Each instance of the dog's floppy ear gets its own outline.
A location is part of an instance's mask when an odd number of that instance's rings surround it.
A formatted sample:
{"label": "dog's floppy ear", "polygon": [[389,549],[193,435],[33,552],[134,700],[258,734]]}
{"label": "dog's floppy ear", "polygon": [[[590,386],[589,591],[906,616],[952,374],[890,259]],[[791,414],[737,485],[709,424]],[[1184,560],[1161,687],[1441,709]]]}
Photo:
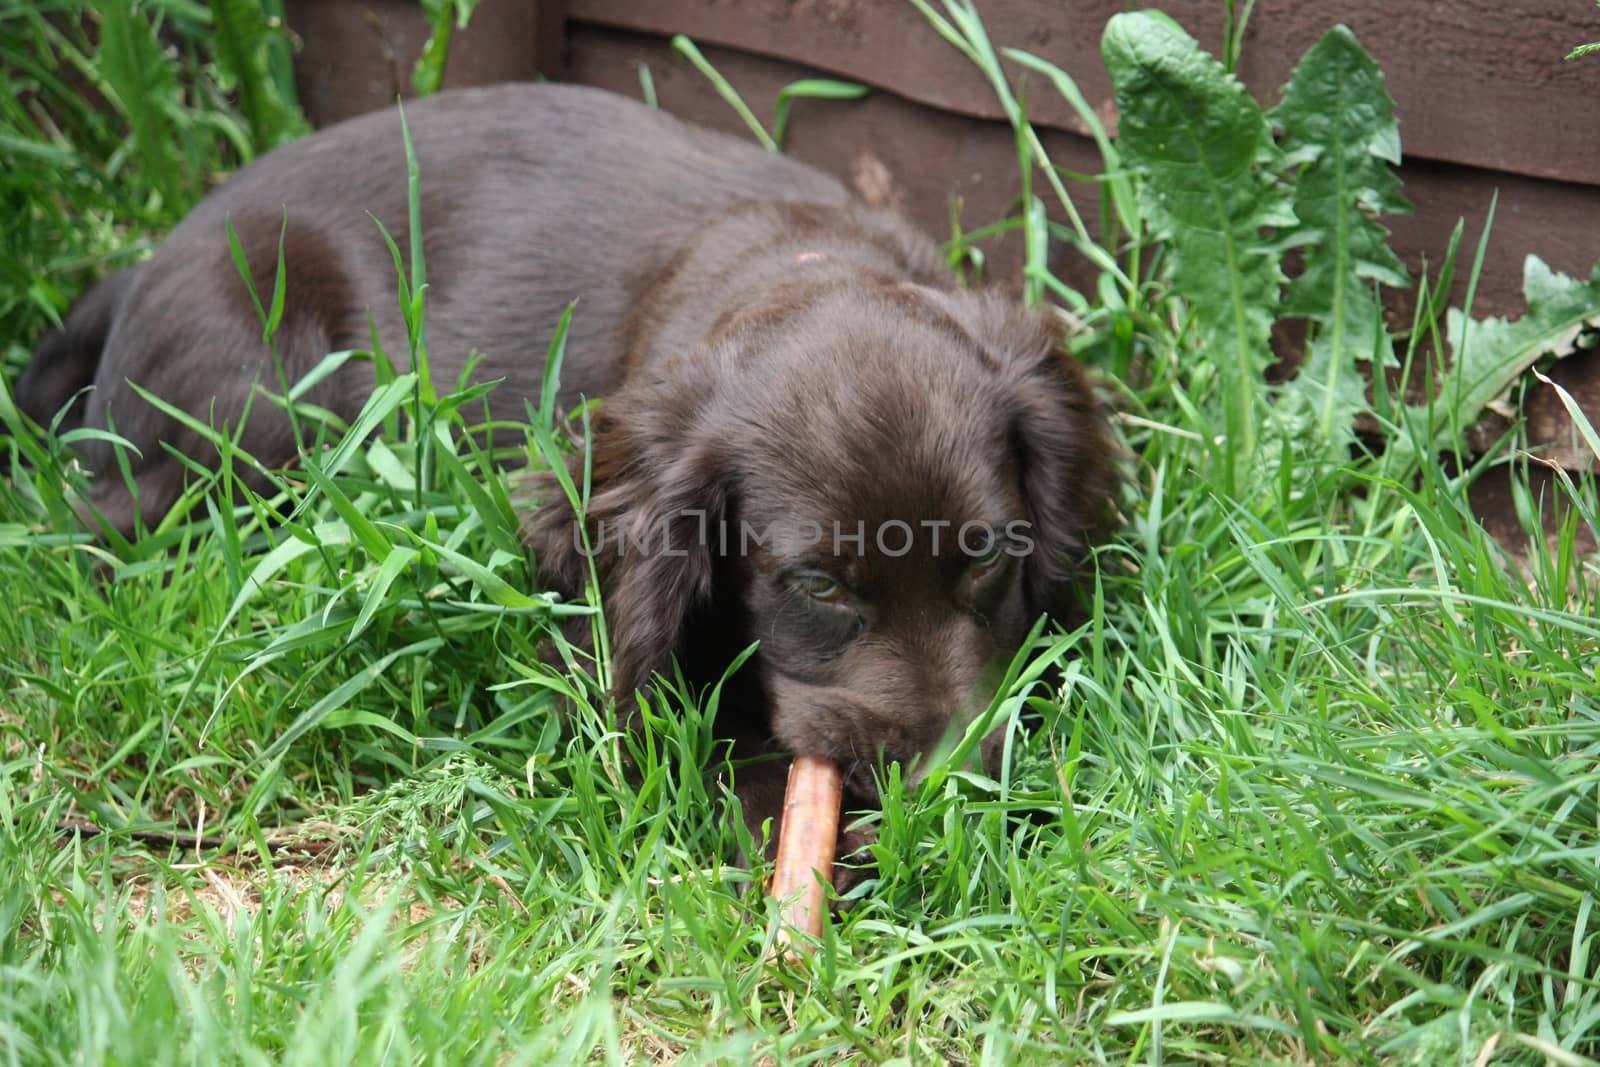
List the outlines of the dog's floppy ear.
{"label": "dog's floppy ear", "polygon": [[965,330],[995,359],[1009,394],[1011,443],[1018,461],[1033,546],[1025,561],[1030,610],[1065,619],[1075,614],[1071,585],[1089,551],[1108,531],[1113,517],[1118,476],[1115,447],[1107,427],[1104,410],[1084,370],[1064,352],[1059,330],[1042,314],[1026,311],[998,293],[952,294],[949,306]]}
{"label": "dog's floppy ear", "polygon": [[[652,395],[635,398],[623,392],[601,406],[591,424],[591,494],[581,523],[552,477],[539,478],[539,505],[524,523],[524,534],[535,552],[539,575],[548,587],[572,598],[582,597],[592,561],[599,583],[610,642],[613,696],[624,702],[648,686],[655,673],[670,674],[671,657],[683,644],[685,624],[692,610],[711,599],[714,533],[726,510],[721,465],[715,443],[692,426],[693,413],[675,409],[673,399]],[[584,456],[574,455],[571,467],[575,485],[581,486]]]}

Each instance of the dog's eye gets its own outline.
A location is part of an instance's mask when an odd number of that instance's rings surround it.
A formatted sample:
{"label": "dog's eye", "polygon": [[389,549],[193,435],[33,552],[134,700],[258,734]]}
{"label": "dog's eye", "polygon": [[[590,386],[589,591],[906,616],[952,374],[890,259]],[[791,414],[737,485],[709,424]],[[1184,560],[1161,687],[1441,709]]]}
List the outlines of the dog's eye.
{"label": "dog's eye", "polygon": [[826,603],[840,603],[847,599],[847,591],[841,584],[823,572],[803,572],[795,576],[794,581],[797,587],[813,600]]}
{"label": "dog's eye", "polygon": [[981,578],[993,572],[1002,562],[1004,555],[1002,544],[997,540],[984,554],[975,558],[971,567],[971,572],[974,578]]}

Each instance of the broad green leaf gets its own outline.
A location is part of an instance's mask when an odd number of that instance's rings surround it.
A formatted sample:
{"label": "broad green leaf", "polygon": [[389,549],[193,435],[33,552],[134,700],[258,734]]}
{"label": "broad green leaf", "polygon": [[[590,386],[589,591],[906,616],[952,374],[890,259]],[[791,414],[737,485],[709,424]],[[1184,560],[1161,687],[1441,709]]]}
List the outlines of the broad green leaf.
{"label": "broad green leaf", "polygon": [[1120,112],[1118,147],[1124,162],[1143,176],[1138,196],[1153,234],[1167,245],[1166,267],[1173,291],[1189,303],[1199,342],[1219,374],[1226,435],[1224,481],[1230,488],[1240,482],[1256,458],[1257,395],[1272,357],[1269,338],[1283,281],[1280,244],[1268,239],[1264,230],[1295,225],[1287,189],[1275,179],[1282,160],[1263,114],[1246,89],[1174,22],[1158,12],[1119,13],[1108,22],[1101,46]]}
{"label": "broad green leaf", "polygon": [[[1600,326],[1600,261],[1585,281],[1556,272],[1535,255],[1525,260],[1524,289],[1527,312],[1516,320],[1494,317],[1473,321],[1453,307],[1447,314],[1447,335],[1453,360],[1439,399],[1432,405],[1416,405],[1408,408],[1415,425],[1426,427],[1424,439],[1435,448],[1449,447],[1453,434],[1471,425],[1483,408],[1503,395],[1522,374],[1545,354],[1566,352],[1581,329]],[[1404,438],[1402,447],[1410,448],[1409,438]]]}
{"label": "broad green leaf", "polygon": [[1284,131],[1281,146],[1291,160],[1302,164],[1294,184],[1294,210],[1299,222],[1289,239],[1303,247],[1304,269],[1289,286],[1283,313],[1308,319],[1311,325],[1306,360],[1285,399],[1314,413],[1314,434],[1320,456],[1335,461],[1348,455],[1356,415],[1367,406],[1358,362],[1393,363],[1393,354],[1374,284],[1400,286],[1410,284],[1403,266],[1387,245],[1388,231],[1377,219],[1383,214],[1409,212],[1393,168],[1401,159],[1398,125],[1380,70],[1347,27],[1339,25],[1327,33],[1301,58],[1271,119]]}

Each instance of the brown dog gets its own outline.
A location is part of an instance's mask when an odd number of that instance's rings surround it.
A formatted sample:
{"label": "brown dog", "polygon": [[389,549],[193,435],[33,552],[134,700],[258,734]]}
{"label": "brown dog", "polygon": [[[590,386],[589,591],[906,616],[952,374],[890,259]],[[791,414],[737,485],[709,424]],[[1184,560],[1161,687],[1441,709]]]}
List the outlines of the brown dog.
{"label": "brown dog", "polygon": [[[561,399],[603,396],[592,441],[593,495],[582,519],[536,475],[527,533],[544,583],[579,598],[593,556],[611,635],[616,698],[627,704],[677,657],[691,683],[714,682],[741,648],[761,643],[724,698],[719,730],[735,741],[735,754],[807,753],[840,761],[855,799],[870,798],[877,759],[915,760],[986,703],[985,668],[1013,653],[1039,614],[1067,615],[1075,569],[1108,516],[1113,479],[1110,450],[1091,390],[1043,321],[998,296],[959,291],[933,246],[894,215],[859,204],[834,180],[806,166],[592,89],[534,84],[445,93],[406,107],[422,172],[428,344],[438,379],[453,382],[470,352],[484,354],[478,377],[508,379],[490,396],[495,417],[517,419],[540,386],[543,356],[563,308],[576,297]],[[368,212],[407,247],[405,163],[398,116],[391,111],[345,122],[257,160],[204,200],[148,261],[97,286],[40,349],[16,390],[24,411],[45,423],[87,384],[68,421],[114,430],[137,446],[138,502],[121,487],[108,445],[86,441],[82,457],[99,478],[90,502],[119,529],[158,517],[181,492],[185,469],[160,443],[203,461],[210,446],[131,392],[127,380],[216,425],[235,423],[255,382],[277,385],[252,302],[231,261],[223,219],[230,217],[253,266],[256,291],[269,294],[286,210],[287,309],[277,340],[290,382],[334,350],[369,346],[369,318],[389,352],[405,350],[391,256]],[[240,444],[265,464],[289,463],[295,449],[286,418],[257,402]],[[741,770],[737,789],[752,825],[780,812],[783,760]],[[309,393],[308,400],[351,418],[373,383],[351,363]]]}

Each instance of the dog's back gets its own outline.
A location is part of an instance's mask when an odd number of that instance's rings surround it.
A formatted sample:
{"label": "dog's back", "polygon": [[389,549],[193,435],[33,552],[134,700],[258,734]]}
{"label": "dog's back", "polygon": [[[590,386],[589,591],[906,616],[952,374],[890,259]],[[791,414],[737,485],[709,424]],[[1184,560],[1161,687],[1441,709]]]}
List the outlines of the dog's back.
{"label": "dog's back", "polygon": [[[697,128],[602,90],[550,84],[518,84],[446,93],[405,105],[405,119],[419,162],[427,281],[426,339],[436,380],[453,384],[470,354],[479,354],[478,379],[507,379],[490,399],[496,418],[520,418],[524,399],[536,394],[553,329],[569,302],[579,300],[569,338],[563,399],[609,392],[619,372],[627,313],[641,287],[666,270],[689,233],[733,204],[751,200],[841,203],[851,198],[840,184],[812,168],[732,138]],[[177,498],[185,471],[161,443],[204,462],[215,453],[203,438],[149,405],[126,386],[130,381],[214,426],[237,425],[258,380],[274,390],[279,384],[254,302],[231,257],[227,229],[231,224],[249,260],[252,287],[265,305],[273,290],[280,244],[287,282],[285,312],[274,339],[288,383],[299,379],[331,351],[370,348],[373,333],[393,361],[403,362],[407,346],[392,257],[379,223],[402,250],[410,249],[405,149],[398,110],[357,117],[275,151],[242,169],[195,207],[146,263],[104,281],[72,309],[62,330],[43,340],[17,389],[22,408],[42,424],[91,381],[94,389],[71,409],[72,422],[114,431],[139,449],[132,461],[143,502],[135,504],[117,481],[111,445],[85,441],[83,459],[99,475],[92,502],[114,526],[131,531],[138,513],[155,518]],[[267,403],[253,403],[240,445],[268,467],[289,461],[295,449],[287,418]],[[344,417],[353,415],[373,381],[369,365],[351,362],[303,398]]]}

